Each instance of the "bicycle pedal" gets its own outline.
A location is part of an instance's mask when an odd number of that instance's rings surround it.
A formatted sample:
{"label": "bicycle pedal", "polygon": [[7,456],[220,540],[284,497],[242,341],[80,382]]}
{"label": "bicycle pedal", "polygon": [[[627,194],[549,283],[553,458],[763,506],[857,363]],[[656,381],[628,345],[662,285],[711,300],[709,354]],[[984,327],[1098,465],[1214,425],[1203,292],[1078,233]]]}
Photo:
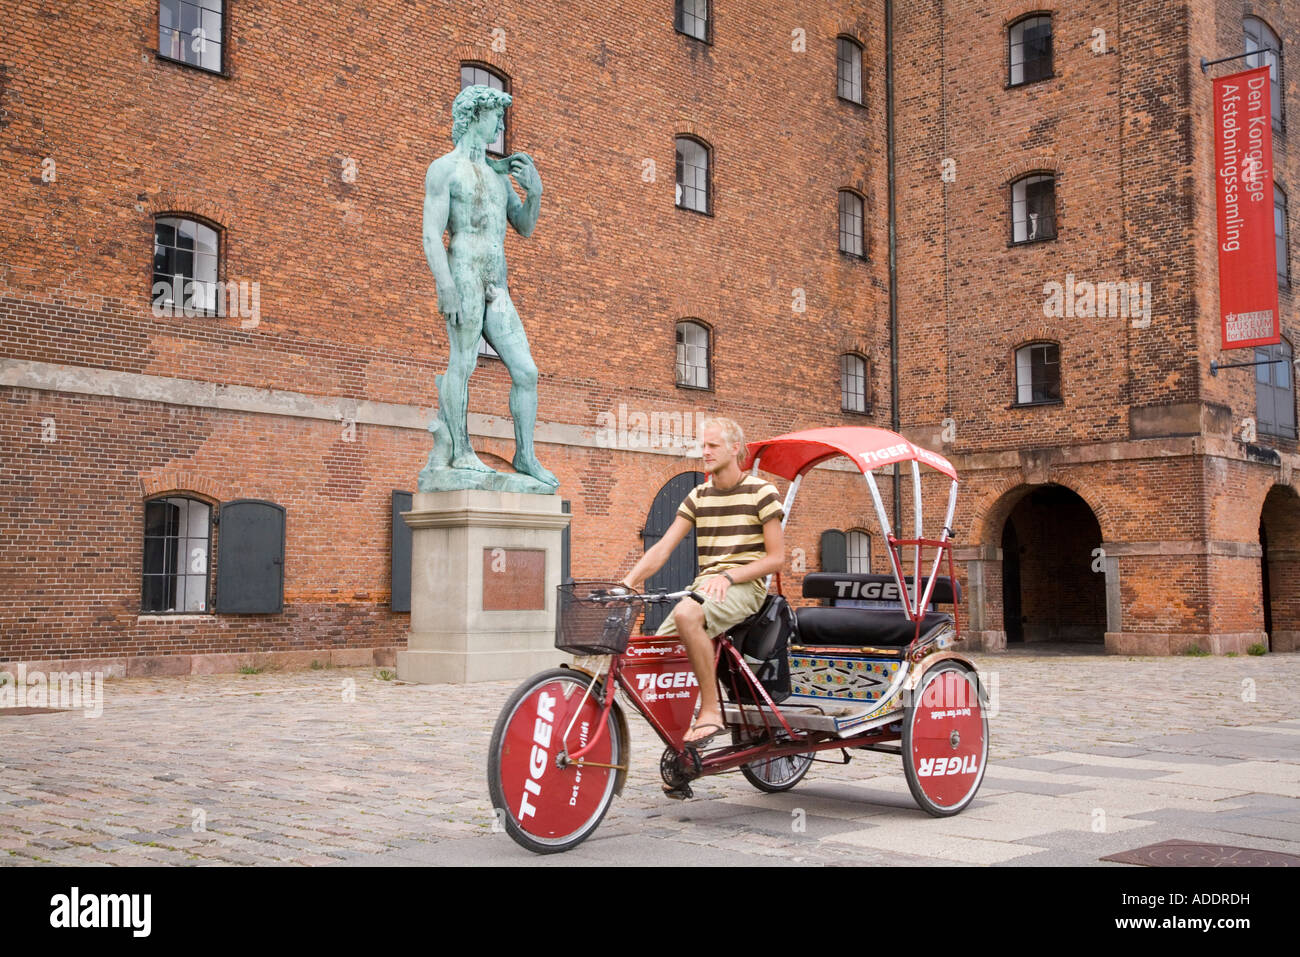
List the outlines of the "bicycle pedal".
{"label": "bicycle pedal", "polygon": [[666,797],[676,800],[687,800],[694,797],[693,792],[689,785],[684,784],[679,787],[671,790],[665,790],[664,793]]}

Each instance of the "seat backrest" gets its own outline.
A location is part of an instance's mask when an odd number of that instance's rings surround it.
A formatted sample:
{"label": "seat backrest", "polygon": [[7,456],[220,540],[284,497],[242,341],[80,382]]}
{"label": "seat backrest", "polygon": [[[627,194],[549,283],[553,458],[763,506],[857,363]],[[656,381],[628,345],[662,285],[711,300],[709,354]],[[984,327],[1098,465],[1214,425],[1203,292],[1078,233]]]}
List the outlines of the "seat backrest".
{"label": "seat backrest", "polygon": [[[837,600],[868,600],[898,602],[902,599],[893,575],[861,573],[833,572],[808,573],[803,579],[802,594],[805,598],[829,599],[833,603]],[[957,601],[961,600],[961,585],[947,576],[937,576],[931,601],[937,604],[952,604],[955,590]],[[922,578],[921,589],[923,594],[928,579]],[[908,575],[905,580],[910,589],[913,579]]]}

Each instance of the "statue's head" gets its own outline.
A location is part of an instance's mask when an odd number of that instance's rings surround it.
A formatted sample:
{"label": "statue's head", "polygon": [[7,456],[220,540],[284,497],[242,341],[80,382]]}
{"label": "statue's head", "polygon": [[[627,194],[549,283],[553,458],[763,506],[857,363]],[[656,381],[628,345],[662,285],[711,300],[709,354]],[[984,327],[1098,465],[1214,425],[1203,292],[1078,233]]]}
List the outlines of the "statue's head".
{"label": "statue's head", "polygon": [[478,119],[483,111],[499,109],[503,112],[512,102],[511,94],[483,85],[472,85],[463,89],[456,97],[452,104],[453,124],[451,137],[454,144],[458,143],[470,125]]}

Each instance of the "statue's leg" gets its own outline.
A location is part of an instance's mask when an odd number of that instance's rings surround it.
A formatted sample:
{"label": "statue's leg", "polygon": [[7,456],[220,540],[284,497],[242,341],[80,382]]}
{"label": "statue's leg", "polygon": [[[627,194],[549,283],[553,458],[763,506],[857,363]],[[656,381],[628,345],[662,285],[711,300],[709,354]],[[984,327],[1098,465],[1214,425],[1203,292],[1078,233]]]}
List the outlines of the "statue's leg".
{"label": "statue's leg", "polygon": [[538,407],[537,368],[532,359],[523,326],[506,289],[501,288],[496,298],[487,304],[483,335],[499,354],[511,377],[512,383],[509,402],[516,438],[516,452],[512,463],[517,471],[531,476],[546,484],[558,486],[559,482],[555,475],[539,463],[534,452],[533,437]]}
{"label": "statue's leg", "polygon": [[451,446],[449,467],[489,472],[493,470],[479,460],[470,443],[467,424],[468,381],[477,364],[478,343],[483,330],[484,296],[481,285],[471,281],[457,281],[462,310],[460,323],[454,326],[448,323],[447,328],[450,347],[448,370],[439,380],[439,417],[446,429]]}

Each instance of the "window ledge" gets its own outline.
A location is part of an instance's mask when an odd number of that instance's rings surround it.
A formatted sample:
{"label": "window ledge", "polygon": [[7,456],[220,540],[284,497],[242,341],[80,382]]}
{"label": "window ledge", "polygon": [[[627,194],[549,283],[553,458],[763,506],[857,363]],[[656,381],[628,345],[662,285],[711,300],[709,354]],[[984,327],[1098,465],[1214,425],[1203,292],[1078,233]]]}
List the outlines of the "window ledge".
{"label": "window ledge", "polygon": [[867,110],[867,105],[863,102],[850,99],[841,95],[837,91],[836,97],[838,101],[850,104],[863,110]]}
{"label": "window ledge", "polygon": [[201,621],[218,621],[218,616],[210,612],[164,612],[156,613],[140,612],[137,617],[137,623],[152,622],[161,622],[184,621],[190,622]]}
{"label": "window ledge", "polygon": [[675,204],[675,208],[682,211],[692,213],[703,216],[713,218],[714,214],[712,210],[700,210],[679,204]]}
{"label": "window ledge", "polygon": [[698,386],[680,383],[675,383],[675,387],[679,389],[683,389],[695,391],[708,392],[712,392],[715,390],[710,386]]}
{"label": "window ledge", "polygon": [[1054,72],[1050,75],[1033,80],[1022,81],[1017,83],[1012,83],[1009,79],[1003,88],[1006,90],[1017,89],[1042,83],[1057,79],[1059,79],[1062,75]]}
{"label": "window ledge", "polygon": [[1032,408],[1046,406],[1064,406],[1063,399],[1053,399],[1051,400],[1044,400],[1022,403],[1018,402],[1014,402],[1006,408],[1010,409],[1017,409]]}
{"label": "window ledge", "polygon": [[1013,240],[1008,241],[1007,248],[1014,248],[1028,246],[1043,243],[1055,241],[1058,237],[1054,235],[1049,237],[1044,237],[1019,241]]}
{"label": "window ledge", "polygon": [[198,71],[208,75],[221,77],[225,79],[232,79],[231,74],[223,68],[222,70],[215,71],[202,66],[173,58],[154,49],[153,53],[156,60]]}

